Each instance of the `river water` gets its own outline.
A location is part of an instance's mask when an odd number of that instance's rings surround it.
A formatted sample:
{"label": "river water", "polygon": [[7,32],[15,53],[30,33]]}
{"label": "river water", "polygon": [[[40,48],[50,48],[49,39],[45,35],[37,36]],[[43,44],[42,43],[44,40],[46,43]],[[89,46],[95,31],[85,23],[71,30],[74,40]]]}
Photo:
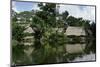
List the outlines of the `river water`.
{"label": "river water", "polygon": [[84,55],[81,57],[77,57],[72,61],[69,62],[73,62],[86,61],[95,61],[96,59],[96,55],[93,53],[89,53],[91,54]]}

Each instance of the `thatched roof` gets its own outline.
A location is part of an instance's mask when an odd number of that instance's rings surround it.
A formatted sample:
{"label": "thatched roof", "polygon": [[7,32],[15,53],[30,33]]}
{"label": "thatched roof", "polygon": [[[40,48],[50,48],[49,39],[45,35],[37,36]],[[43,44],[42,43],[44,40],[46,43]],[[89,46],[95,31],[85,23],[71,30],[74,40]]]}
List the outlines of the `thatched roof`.
{"label": "thatched roof", "polygon": [[82,35],[86,35],[85,32],[85,30],[81,27],[75,27],[69,26],[67,29],[65,34],[70,35],[74,35],[78,36]]}
{"label": "thatched roof", "polygon": [[69,53],[76,53],[83,52],[83,51],[85,48],[86,44],[66,44],[66,51]]}
{"label": "thatched roof", "polygon": [[26,33],[34,33],[34,32],[31,27],[29,27],[23,32]]}
{"label": "thatched roof", "polygon": [[[68,27],[65,33],[67,35],[74,35],[78,36],[82,35],[86,35],[85,31],[82,27],[78,27],[68,26]],[[26,33],[34,33],[34,32],[31,27],[29,27],[23,32]],[[63,28],[61,28],[60,27],[59,32],[63,30]],[[55,30],[57,29],[56,27]]]}

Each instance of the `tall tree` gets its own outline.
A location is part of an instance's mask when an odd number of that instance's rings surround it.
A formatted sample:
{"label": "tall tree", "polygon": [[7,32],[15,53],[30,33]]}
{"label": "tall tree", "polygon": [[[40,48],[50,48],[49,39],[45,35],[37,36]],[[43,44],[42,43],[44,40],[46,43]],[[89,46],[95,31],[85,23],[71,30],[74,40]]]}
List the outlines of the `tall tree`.
{"label": "tall tree", "polygon": [[63,20],[65,21],[67,18],[69,14],[68,11],[66,11],[62,13]]}
{"label": "tall tree", "polygon": [[35,17],[34,15],[33,20],[31,26],[34,31],[35,31],[33,35],[34,35],[35,41],[33,47],[34,45],[35,49],[32,54],[33,58],[33,62],[38,63],[53,63],[51,62],[55,63],[59,61],[56,60],[60,59],[58,60],[61,61],[63,57],[63,55],[65,52],[63,45],[64,46],[66,42],[66,36],[62,33],[55,32],[57,31],[55,29],[57,25],[56,18],[56,14],[55,10],[56,8],[56,4],[48,3],[44,5],[42,4],[44,3],[39,3],[41,4],[38,4],[40,8],[40,11],[36,12]]}

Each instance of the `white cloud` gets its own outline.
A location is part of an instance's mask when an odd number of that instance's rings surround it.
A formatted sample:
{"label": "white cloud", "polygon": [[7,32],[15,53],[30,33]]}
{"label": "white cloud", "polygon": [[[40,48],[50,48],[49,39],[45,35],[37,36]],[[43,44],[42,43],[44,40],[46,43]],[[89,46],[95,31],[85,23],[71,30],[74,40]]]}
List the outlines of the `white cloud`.
{"label": "white cloud", "polygon": [[39,10],[38,3],[33,3],[33,8],[31,9],[35,10]]}
{"label": "white cloud", "polygon": [[[66,9],[69,13],[69,15],[71,15],[75,17],[82,17],[83,19],[92,20],[90,21],[95,21],[95,7],[91,6],[86,6],[72,5],[64,5],[60,4],[59,12],[61,13],[65,11]],[[12,3],[12,8],[15,12],[19,13],[20,11],[17,10],[16,6],[16,2],[14,0]],[[39,10],[38,3],[33,3],[33,8],[31,9],[38,10]]]}
{"label": "white cloud", "polygon": [[18,11],[15,4],[17,3],[13,1],[12,2],[12,10],[13,10],[18,13],[20,12]]}
{"label": "white cloud", "polygon": [[92,20],[90,21],[95,21],[95,7],[90,6],[86,6],[72,5],[60,5],[59,12],[61,13],[65,11],[66,9],[69,13],[69,14],[75,17],[82,17],[83,19]]}
{"label": "white cloud", "polygon": [[[15,1],[12,1],[12,8],[15,12],[20,13],[22,11],[18,10],[17,6],[18,6]],[[39,10],[38,3],[33,3],[33,7],[32,5],[33,8],[30,9],[34,10]]]}

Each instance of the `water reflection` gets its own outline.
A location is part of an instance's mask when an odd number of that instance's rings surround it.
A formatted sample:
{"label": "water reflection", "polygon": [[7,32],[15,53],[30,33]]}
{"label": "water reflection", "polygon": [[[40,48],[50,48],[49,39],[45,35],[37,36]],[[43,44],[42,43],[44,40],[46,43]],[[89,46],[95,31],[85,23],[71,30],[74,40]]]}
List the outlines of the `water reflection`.
{"label": "water reflection", "polygon": [[66,47],[66,51],[69,53],[74,53],[83,52],[85,48],[86,44],[67,44]]}
{"label": "water reflection", "polygon": [[71,62],[84,61],[95,61],[96,59],[95,60],[96,56],[95,58],[96,55],[94,53],[90,53],[90,54],[83,55],[82,57],[76,57],[73,61],[69,61]]}
{"label": "water reflection", "polygon": [[96,59],[96,39],[91,37],[90,39],[90,37],[86,37],[85,40],[84,44],[68,44],[66,45],[66,49],[69,54],[70,55],[66,55],[67,59],[68,57],[68,62],[74,62],[87,61],[95,61]]}
{"label": "water reflection", "polygon": [[[67,41],[69,40],[69,42],[65,43],[65,47],[64,45],[58,45],[57,43],[59,43],[60,40],[61,40],[63,39],[58,40],[55,42],[54,39],[54,35],[53,34],[53,39],[50,40],[54,40],[49,42],[51,43],[49,43],[47,40],[46,43],[47,43],[44,47],[44,45],[39,49],[35,50],[33,45],[26,45],[28,46],[24,45],[15,45],[19,47],[16,47],[16,49],[15,51],[15,47],[13,51],[15,52],[13,54],[16,52],[16,54],[14,54],[19,56],[15,59],[14,60],[16,64],[44,64],[53,63],[57,63],[61,62],[60,63],[64,62],[66,63],[73,62],[88,61],[93,61],[97,60],[95,58],[95,52],[96,48],[95,50],[96,44],[96,39],[94,38],[84,37],[83,39],[81,36],[75,37],[77,36],[69,36],[71,37],[68,37],[72,39],[68,39]],[[54,46],[53,43],[51,47],[51,44],[52,42],[54,42],[55,45],[56,43],[57,45],[58,46]],[[57,35],[56,33],[55,37]],[[61,35],[60,37],[62,38]],[[44,44],[44,41],[43,42]],[[20,50],[17,50],[18,49]],[[18,54],[19,53],[21,54]]]}

